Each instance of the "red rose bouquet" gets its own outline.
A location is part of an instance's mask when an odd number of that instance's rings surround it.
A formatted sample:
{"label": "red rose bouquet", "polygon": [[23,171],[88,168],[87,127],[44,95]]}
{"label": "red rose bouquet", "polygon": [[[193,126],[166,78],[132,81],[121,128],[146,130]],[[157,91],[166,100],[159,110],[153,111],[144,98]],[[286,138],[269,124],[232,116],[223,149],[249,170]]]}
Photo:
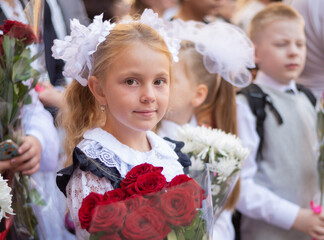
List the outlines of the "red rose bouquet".
{"label": "red rose bouquet", "polygon": [[[31,104],[32,99],[29,93],[36,86],[40,73],[34,67],[35,62],[41,54],[39,47],[43,14],[43,0],[30,0],[25,9],[27,24],[16,21],[7,20],[0,28],[0,120],[0,142],[7,140],[12,140],[19,145],[21,142],[24,134],[21,121],[23,105]],[[6,175],[13,190],[13,209],[16,214],[13,221],[12,227],[12,231],[16,233],[17,238],[22,238],[37,239],[37,235],[35,229],[37,224],[37,220],[32,209],[32,205],[37,202],[37,204],[44,204],[38,192],[30,187],[29,177],[18,173],[7,171]]]}
{"label": "red rose bouquet", "polygon": [[203,211],[204,190],[191,178],[186,175],[178,175],[168,183],[162,173],[162,167],[155,167],[149,164],[141,164],[132,169],[121,182],[121,187],[102,194],[92,192],[83,200],[82,205],[79,211],[79,218],[82,228],[87,230],[91,235],[90,239],[130,239],[134,240],[155,239],[186,239],[208,239],[207,223],[208,217]]}

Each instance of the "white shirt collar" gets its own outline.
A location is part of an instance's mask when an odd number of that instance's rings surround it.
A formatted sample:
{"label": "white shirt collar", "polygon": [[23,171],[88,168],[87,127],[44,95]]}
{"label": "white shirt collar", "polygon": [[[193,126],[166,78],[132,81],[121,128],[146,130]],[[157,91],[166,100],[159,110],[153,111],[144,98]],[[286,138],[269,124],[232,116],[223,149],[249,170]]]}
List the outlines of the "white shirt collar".
{"label": "white shirt collar", "polygon": [[258,71],[256,78],[254,81],[254,83],[271,88],[275,89],[279,91],[284,92],[287,90],[291,89],[296,93],[297,93],[297,89],[296,84],[294,80],[292,80],[286,85],[279,82],[275,80],[261,71]]}

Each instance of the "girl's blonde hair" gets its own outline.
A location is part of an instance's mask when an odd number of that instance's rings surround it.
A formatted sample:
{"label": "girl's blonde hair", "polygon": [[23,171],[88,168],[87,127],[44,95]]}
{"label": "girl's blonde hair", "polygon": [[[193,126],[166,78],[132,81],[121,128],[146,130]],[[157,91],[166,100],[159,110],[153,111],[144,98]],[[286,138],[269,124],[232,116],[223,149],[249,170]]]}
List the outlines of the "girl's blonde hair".
{"label": "girl's blonde hair", "polygon": [[[208,72],[203,62],[203,56],[196,51],[194,43],[187,41],[182,41],[179,53],[180,61],[184,61],[185,68],[185,72],[188,78],[196,84],[203,84],[207,86],[208,90],[207,99],[194,111],[198,121],[204,123],[213,128],[221,129],[228,133],[237,134],[236,105],[236,94],[235,87],[223,79],[217,74],[212,74]],[[229,198],[226,204],[226,209],[234,209],[236,202],[237,202],[240,190],[240,183],[238,181]]]}
{"label": "girl's blonde hair", "polygon": [[[65,135],[64,147],[66,159],[66,166],[72,165],[72,154],[75,147],[83,138],[83,134],[88,130],[103,125],[105,120],[99,105],[88,86],[84,87],[75,80],[69,85],[65,93],[65,103],[58,116],[58,124],[64,128],[66,136]],[[124,24],[117,24],[110,32],[105,41],[100,44],[97,50],[93,55],[93,64],[92,75],[97,77],[98,79],[103,80],[106,72],[108,71],[115,58],[123,51],[127,51],[127,47],[137,42],[144,44],[153,49],[167,55],[171,63],[172,57],[163,38],[159,34],[157,31],[146,25],[136,22]]]}

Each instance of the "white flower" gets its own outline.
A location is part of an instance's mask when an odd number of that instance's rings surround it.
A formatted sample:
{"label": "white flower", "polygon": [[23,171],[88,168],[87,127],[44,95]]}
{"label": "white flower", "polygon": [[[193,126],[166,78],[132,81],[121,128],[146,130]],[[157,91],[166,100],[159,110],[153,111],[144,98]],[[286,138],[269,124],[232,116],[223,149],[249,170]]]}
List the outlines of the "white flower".
{"label": "white flower", "polygon": [[191,164],[190,168],[193,170],[200,171],[204,169],[205,167],[203,161],[201,159],[194,156],[191,156],[190,161],[191,159]]}
{"label": "white flower", "polygon": [[3,217],[7,218],[6,214],[10,214],[12,215],[14,214],[12,209],[11,207],[12,199],[12,195],[10,194],[11,190],[7,183],[7,180],[4,180],[2,176],[0,174],[0,221],[1,221]]}
{"label": "white flower", "polygon": [[236,135],[225,133],[224,131],[217,129],[207,128],[203,126],[197,127],[188,124],[179,128],[177,140],[185,142],[185,144],[182,150],[183,152],[191,155],[192,164],[191,169],[198,170],[204,169],[205,164],[209,164],[209,170],[217,175],[217,180],[219,183],[224,182],[236,171],[240,170],[249,153],[248,149],[243,147],[241,141]]}
{"label": "white flower", "polygon": [[223,158],[219,158],[217,163],[215,164],[214,165],[214,169],[217,174],[217,178],[218,182],[225,182],[232,174],[235,170],[238,170],[238,164],[237,160],[232,158],[222,157]]}
{"label": "white flower", "polygon": [[[95,16],[94,21],[87,27],[83,25],[76,19],[71,20],[70,26],[71,28],[71,35],[64,38],[64,40],[54,40],[54,44],[52,48],[53,57],[57,59],[61,59],[65,61],[64,76],[73,78],[77,80],[82,86],[87,86],[88,78],[91,74],[92,66],[91,56],[97,49],[98,45],[104,41],[107,35],[109,35],[110,31],[116,25],[107,21],[102,21],[103,17],[103,13],[102,15]],[[84,77],[83,71],[86,73]]]}
{"label": "white flower", "polygon": [[178,62],[178,52],[180,48],[180,40],[176,38],[175,38],[174,34],[163,20],[163,19],[159,18],[157,13],[156,13],[151,9],[145,9],[143,12],[139,21],[141,23],[149,26],[156,30],[163,38],[172,56],[174,62]]}
{"label": "white flower", "polygon": [[221,189],[221,187],[219,185],[213,184],[211,186],[211,194],[214,196],[218,195]]}
{"label": "white flower", "polygon": [[225,156],[231,157],[235,159],[239,162],[244,161],[247,157],[249,153],[248,149],[243,147],[241,140],[237,136],[233,134],[226,133],[219,129],[215,129],[204,127],[205,126],[195,127],[187,124],[179,128],[177,140],[182,141],[186,144],[182,150],[185,153],[192,153],[198,155],[206,152],[209,147],[209,151],[215,153],[211,155],[219,154]]}

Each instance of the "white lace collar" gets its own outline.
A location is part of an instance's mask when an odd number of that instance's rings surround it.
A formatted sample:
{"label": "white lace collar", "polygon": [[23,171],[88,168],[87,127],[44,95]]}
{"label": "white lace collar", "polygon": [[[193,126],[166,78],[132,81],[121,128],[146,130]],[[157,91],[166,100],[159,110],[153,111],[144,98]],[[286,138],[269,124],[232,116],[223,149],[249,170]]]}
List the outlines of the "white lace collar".
{"label": "white lace collar", "polygon": [[168,181],[175,176],[183,173],[183,168],[181,164],[177,161],[178,157],[171,146],[164,140],[151,131],[147,131],[147,136],[152,148],[149,152],[143,152],[137,151],[125,145],[120,142],[113,136],[107,132],[100,128],[95,128],[86,132],[83,134],[84,140],[77,146],[84,150],[87,141],[92,141],[97,143],[103,147],[111,152],[119,158],[120,162],[118,164],[114,164],[111,160],[110,162],[106,159],[98,158],[105,164],[110,167],[112,166],[116,167],[119,171],[122,177],[124,177],[131,167],[144,163],[149,163],[155,166],[163,166],[163,173],[166,177]]}

